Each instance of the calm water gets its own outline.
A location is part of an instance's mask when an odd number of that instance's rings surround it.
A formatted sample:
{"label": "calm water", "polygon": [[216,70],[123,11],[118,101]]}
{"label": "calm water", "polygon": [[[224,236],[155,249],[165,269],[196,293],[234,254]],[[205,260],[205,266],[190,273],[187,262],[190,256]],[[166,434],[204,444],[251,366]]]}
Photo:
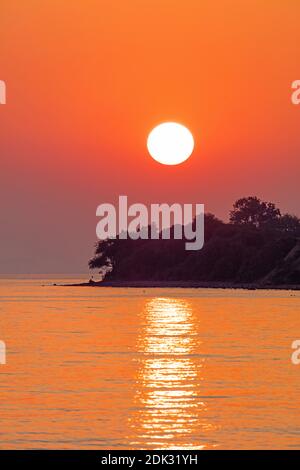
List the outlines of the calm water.
{"label": "calm water", "polygon": [[300,366],[291,365],[291,342],[300,337],[300,293],[288,292],[179,289],[140,289],[52,287],[49,279],[21,280],[0,279],[0,339],[7,343],[7,365],[0,365],[0,447],[10,449],[35,448],[163,449],[300,448]]}

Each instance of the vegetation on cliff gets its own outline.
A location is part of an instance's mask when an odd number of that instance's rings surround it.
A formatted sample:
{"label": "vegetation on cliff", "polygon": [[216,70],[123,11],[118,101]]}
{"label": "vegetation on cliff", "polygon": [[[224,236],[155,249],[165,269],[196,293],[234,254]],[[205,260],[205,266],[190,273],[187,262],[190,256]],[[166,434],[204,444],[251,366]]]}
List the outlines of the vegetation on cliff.
{"label": "vegetation on cliff", "polygon": [[300,219],[292,215],[284,214],[272,203],[262,201],[256,197],[247,197],[236,201],[230,214],[228,223],[223,222],[210,213],[205,215],[205,245],[200,251],[185,251],[185,240],[141,239],[109,239],[97,242],[94,256],[89,263],[90,269],[98,269],[105,280],[114,281],[183,281],[228,282],[233,284],[246,283],[260,283],[277,285],[289,284],[293,285],[300,284]]}

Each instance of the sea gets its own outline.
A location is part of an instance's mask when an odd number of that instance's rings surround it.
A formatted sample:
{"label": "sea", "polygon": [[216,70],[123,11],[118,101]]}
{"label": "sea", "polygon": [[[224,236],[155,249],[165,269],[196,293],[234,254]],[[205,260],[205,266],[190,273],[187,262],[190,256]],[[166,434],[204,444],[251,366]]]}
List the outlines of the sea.
{"label": "sea", "polygon": [[87,280],[78,276],[54,276],[40,275],[29,278],[25,276],[2,276],[0,280],[0,338],[4,363],[0,364],[0,449],[7,449],[292,449],[300,449],[300,366],[292,362],[292,343],[300,337],[300,291],[219,289],[71,287],[61,285]]}

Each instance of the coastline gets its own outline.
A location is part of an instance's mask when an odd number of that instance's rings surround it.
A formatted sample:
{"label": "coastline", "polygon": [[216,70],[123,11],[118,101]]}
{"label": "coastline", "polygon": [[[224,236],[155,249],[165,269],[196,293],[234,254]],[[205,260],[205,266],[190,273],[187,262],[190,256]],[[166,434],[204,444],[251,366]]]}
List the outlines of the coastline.
{"label": "coastline", "polygon": [[[102,287],[129,288],[191,288],[224,289],[233,289],[256,290],[291,290],[296,291],[300,290],[300,285],[271,285],[260,283],[253,284],[247,283],[239,283],[235,284],[228,282],[215,282],[193,281],[89,281],[89,282],[70,284],[60,284],[60,286],[71,287]],[[56,286],[59,284],[54,284],[52,285]]]}

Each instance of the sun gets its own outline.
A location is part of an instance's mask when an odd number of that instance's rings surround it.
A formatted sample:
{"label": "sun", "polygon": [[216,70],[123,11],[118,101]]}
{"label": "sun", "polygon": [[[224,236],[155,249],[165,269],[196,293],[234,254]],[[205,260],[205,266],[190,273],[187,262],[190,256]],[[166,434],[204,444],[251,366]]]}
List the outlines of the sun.
{"label": "sun", "polygon": [[147,140],[147,147],[150,154],[154,160],[166,165],[176,165],[181,163],[188,159],[192,153],[194,148],[194,139],[192,134],[186,127],[181,124],[173,122],[165,122],[155,127],[150,133]]}

